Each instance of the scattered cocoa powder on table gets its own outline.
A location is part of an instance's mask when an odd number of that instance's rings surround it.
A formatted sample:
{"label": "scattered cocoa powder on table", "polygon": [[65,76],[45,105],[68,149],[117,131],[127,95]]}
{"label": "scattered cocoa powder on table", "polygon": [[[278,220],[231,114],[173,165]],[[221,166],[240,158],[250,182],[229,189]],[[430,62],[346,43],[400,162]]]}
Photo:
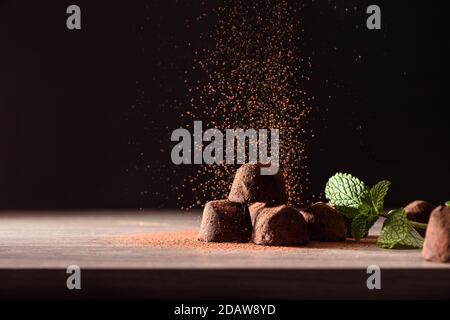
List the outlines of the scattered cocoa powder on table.
{"label": "scattered cocoa powder on table", "polygon": [[309,249],[340,249],[357,250],[366,248],[376,246],[376,237],[370,237],[363,239],[359,242],[353,240],[349,240],[344,242],[311,242],[306,246],[297,247],[277,246],[263,246],[252,243],[238,243],[228,242],[216,243],[199,241],[197,238],[198,234],[198,230],[185,230],[187,231],[157,232],[117,236],[108,239],[108,242],[126,246],[153,247],[178,249],[177,248],[208,250],[256,250],[260,251],[264,250],[279,251],[306,251]]}

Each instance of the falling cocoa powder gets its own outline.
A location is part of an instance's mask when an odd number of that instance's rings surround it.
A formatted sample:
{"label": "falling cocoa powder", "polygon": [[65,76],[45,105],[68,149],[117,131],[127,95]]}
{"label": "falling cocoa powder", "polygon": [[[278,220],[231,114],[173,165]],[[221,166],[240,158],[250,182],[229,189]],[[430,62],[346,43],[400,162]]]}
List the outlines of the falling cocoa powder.
{"label": "falling cocoa powder", "polygon": [[[211,32],[201,36],[215,43],[212,47],[197,53],[194,61],[193,72],[201,74],[196,77],[186,79],[191,107],[183,116],[190,121],[202,119],[211,128],[217,128],[223,132],[227,129],[280,129],[280,164],[283,169],[286,183],[287,204],[302,205],[301,195],[310,184],[305,151],[306,143],[311,134],[308,128],[308,115],[315,98],[307,93],[305,83],[309,81],[310,72],[312,68],[310,58],[301,51],[297,44],[302,41],[303,29],[301,21],[295,18],[295,13],[304,6],[294,5],[287,0],[273,1],[264,0],[252,1],[239,0],[225,5],[219,5],[214,11],[217,18],[217,23]],[[221,164],[200,166],[180,185],[178,181],[174,189],[180,193],[179,200],[182,208],[189,209],[205,203],[211,199],[222,199],[226,198],[236,166]]]}

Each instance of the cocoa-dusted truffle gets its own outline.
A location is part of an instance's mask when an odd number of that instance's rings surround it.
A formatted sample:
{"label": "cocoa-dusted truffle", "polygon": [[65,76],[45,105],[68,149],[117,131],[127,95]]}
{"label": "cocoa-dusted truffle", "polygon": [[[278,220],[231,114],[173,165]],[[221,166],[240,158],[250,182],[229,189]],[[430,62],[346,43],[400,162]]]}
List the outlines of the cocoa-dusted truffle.
{"label": "cocoa-dusted truffle", "polygon": [[425,260],[440,262],[450,262],[450,207],[444,206],[440,206],[435,209],[432,212],[429,220],[422,252],[422,256]]}
{"label": "cocoa-dusted truffle", "polygon": [[[428,223],[431,213],[431,212],[437,207],[425,201],[421,200],[417,200],[415,201],[414,201],[409,204],[404,208],[408,219],[412,221],[414,221],[422,223]],[[421,229],[416,229],[423,237],[425,234],[425,230]]]}
{"label": "cocoa-dusted truffle", "polygon": [[249,210],[252,223],[252,225],[254,225],[257,217],[260,213],[266,206],[266,203],[261,202],[257,202],[249,206]]}
{"label": "cocoa-dusted truffle", "polygon": [[[345,224],[346,228],[346,236],[347,238],[351,238],[353,237],[351,227],[352,223],[352,219],[349,218],[341,214]],[[331,204],[332,203],[328,202],[325,204],[332,208],[336,210],[337,211]],[[365,238],[368,234],[368,231],[364,236]]]}
{"label": "cocoa-dusted truffle", "polygon": [[305,220],[299,211],[285,205],[282,205],[274,207],[264,207],[259,213],[256,218],[254,226],[252,239],[254,243],[261,245],[284,246],[289,246],[302,245],[307,243],[309,239]]}
{"label": "cocoa-dusted truffle", "polygon": [[[346,226],[346,235],[348,238],[352,238],[353,237],[351,229],[352,219],[351,219],[347,217],[343,216],[344,221]],[[364,235],[366,236],[369,234]]]}
{"label": "cocoa-dusted truffle", "polygon": [[237,170],[228,198],[229,201],[235,202],[251,204],[255,202],[263,202],[273,204],[279,204],[287,201],[284,179],[280,169],[275,175],[261,175],[261,167],[268,167],[271,165],[255,164],[244,164]]}
{"label": "cocoa-dusted truffle", "polygon": [[311,240],[326,241],[342,241],[346,239],[347,228],[343,216],[333,208],[322,202],[317,202],[308,208],[301,211],[302,214],[307,224],[308,233]]}
{"label": "cocoa-dusted truffle", "polygon": [[204,208],[198,239],[207,242],[246,242],[250,241],[252,233],[252,226],[249,212],[247,206],[243,204],[233,203],[227,200],[215,200],[207,203]]}

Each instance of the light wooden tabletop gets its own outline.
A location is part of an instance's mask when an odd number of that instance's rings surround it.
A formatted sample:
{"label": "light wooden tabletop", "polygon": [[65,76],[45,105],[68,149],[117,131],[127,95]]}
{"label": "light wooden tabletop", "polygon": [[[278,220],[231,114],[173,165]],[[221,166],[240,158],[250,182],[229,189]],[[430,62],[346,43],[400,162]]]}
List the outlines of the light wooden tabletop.
{"label": "light wooden tabletop", "polygon": [[[389,280],[397,283],[390,291],[388,280],[384,280],[385,297],[424,297],[425,293],[435,297],[450,296],[450,264],[441,264],[422,261],[419,250],[389,250],[377,248],[374,239],[359,243],[350,240],[342,243],[312,243],[308,246],[291,250],[218,250],[191,248],[166,248],[125,244],[110,240],[118,236],[142,234],[152,232],[197,230],[200,222],[201,212],[163,211],[79,211],[75,212],[0,212],[0,282],[11,291],[0,291],[0,297],[31,297],[35,294],[51,297],[61,289],[58,284],[44,283],[66,278],[65,271],[68,265],[78,265],[96,286],[84,289],[84,297],[105,295],[105,286],[110,289],[112,284],[101,284],[100,279],[108,283],[108,274],[116,283],[106,296],[121,297],[121,288],[127,288],[129,297],[183,298],[183,293],[192,297],[202,297],[202,293],[192,293],[189,287],[204,282],[201,286],[208,297],[306,298],[367,297],[383,297],[382,293],[369,293],[365,283],[368,276],[366,270],[369,265],[378,265]],[[233,296],[232,291],[219,287],[228,281],[228,275],[248,288]],[[176,274],[192,275],[184,278],[187,288],[171,288],[164,277],[171,278]],[[305,287],[293,293],[284,292],[283,285],[288,288],[297,281]],[[136,285],[134,278],[154,277],[152,283]],[[381,224],[380,220],[370,232],[371,236],[377,235]],[[207,274],[211,280],[217,278],[217,286],[205,279]],[[270,291],[254,292],[261,286]],[[261,276],[269,280],[262,284]],[[414,288],[414,292],[407,292],[407,288]]]}

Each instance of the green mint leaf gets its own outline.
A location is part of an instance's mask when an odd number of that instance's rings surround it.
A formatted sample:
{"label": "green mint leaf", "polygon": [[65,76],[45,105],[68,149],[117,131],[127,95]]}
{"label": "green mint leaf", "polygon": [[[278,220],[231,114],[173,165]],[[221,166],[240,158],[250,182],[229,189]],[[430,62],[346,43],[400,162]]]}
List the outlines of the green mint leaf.
{"label": "green mint leaf", "polygon": [[352,219],[359,214],[359,210],[356,208],[341,206],[334,206],[335,209],[340,213],[350,219]]}
{"label": "green mint leaf", "polygon": [[408,223],[408,231],[407,235],[404,240],[403,240],[397,245],[401,248],[414,248],[421,249],[423,246],[424,240],[422,237],[411,224]]}
{"label": "green mint leaf", "polygon": [[369,231],[369,230],[378,219],[378,215],[377,215],[358,214],[352,221],[351,228],[352,235],[355,239],[359,241],[362,238],[366,237]]}
{"label": "green mint leaf", "polygon": [[450,206],[450,201],[446,201],[445,204],[446,206]]}
{"label": "green mint leaf", "polygon": [[384,222],[378,240],[378,246],[385,248],[394,248],[397,243],[401,241],[405,238],[408,231],[408,223],[405,212],[403,208],[400,209],[392,210],[388,213],[388,216]]}
{"label": "green mint leaf", "polygon": [[385,180],[379,182],[370,189],[370,193],[373,205],[377,211],[378,213],[382,211],[384,204],[384,199],[387,194],[387,193],[392,182]]}
{"label": "green mint leaf", "polygon": [[[358,212],[361,214],[370,215],[374,213],[374,210],[371,204],[367,200],[363,198],[362,201],[361,205],[358,208]],[[376,215],[376,212],[375,213]]]}
{"label": "green mint leaf", "polygon": [[384,199],[387,193],[390,183],[389,181],[382,181],[376,184],[371,190],[359,179],[349,174],[343,173],[337,173],[328,180],[325,190],[326,197],[330,200],[330,204],[336,208],[336,210],[348,218],[352,219],[352,236],[357,240],[367,236],[369,230],[377,220],[383,207]]}
{"label": "green mint leaf", "polygon": [[367,188],[363,182],[357,178],[349,174],[343,173],[337,173],[329,179],[326,185],[325,192],[327,198],[334,207],[342,207],[353,208],[358,209],[362,202],[362,198],[365,193],[367,193]]}
{"label": "green mint leaf", "polygon": [[379,236],[378,241],[378,245],[383,248],[421,248],[423,245],[423,239],[417,232],[410,224],[407,219],[406,214],[403,208],[393,210],[388,213],[388,216],[384,223]]}
{"label": "green mint leaf", "polygon": [[367,227],[367,234],[369,230],[378,220],[379,218],[379,215],[372,215],[374,214],[370,215],[369,216]]}
{"label": "green mint leaf", "polygon": [[351,226],[351,231],[352,235],[355,240],[359,240],[365,236],[366,228],[366,224],[368,216],[363,214],[360,214],[353,218]]}

